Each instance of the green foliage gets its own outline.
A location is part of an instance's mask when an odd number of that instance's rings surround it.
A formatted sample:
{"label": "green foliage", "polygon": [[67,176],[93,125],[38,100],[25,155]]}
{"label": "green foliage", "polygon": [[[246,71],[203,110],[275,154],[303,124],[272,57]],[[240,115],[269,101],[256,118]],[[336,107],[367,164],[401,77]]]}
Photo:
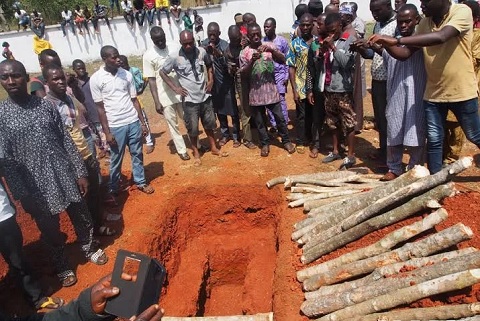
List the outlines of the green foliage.
{"label": "green foliage", "polygon": [[[55,24],[61,22],[61,12],[66,6],[69,10],[73,11],[76,5],[78,5],[82,8],[86,5],[90,10],[93,6],[93,0],[23,0],[21,2],[27,12],[31,13],[35,9],[39,12],[41,12],[46,24]],[[100,0],[99,3],[103,4],[108,6],[108,0]]]}

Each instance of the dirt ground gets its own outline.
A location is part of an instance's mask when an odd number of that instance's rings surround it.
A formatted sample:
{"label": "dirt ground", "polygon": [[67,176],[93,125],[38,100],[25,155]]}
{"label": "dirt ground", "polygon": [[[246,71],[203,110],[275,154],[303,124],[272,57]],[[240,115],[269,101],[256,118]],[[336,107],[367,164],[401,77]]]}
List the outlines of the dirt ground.
{"label": "dirt ground", "polygon": [[[341,163],[321,164],[321,157],[312,160],[307,154],[288,154],[278,142],[272,144],[270,156],[262,159],[259,149],[252,150],[242,147],[234,149],[230,141],[223,149],[230,153],[229,157],[220,158],[207,153],[202,157],[202,167],[195,167],[192,160],[183,162],[175,152],[163,117],[153,112],[150,93],[143,94],[153,134],[156,140],[156,150],[145,157],[146,176],[156,190],[153,195],[146,195],[132,187],[121,196],[121,206],[105,209],[111,213],[122,213],[122,220],[109,224],[119,231],[118,236],[101,238],[102,245],[111,259],[105,266],[96,266],[83,260],[75,240],[74,233],[66,215],[62,214],[62,228],[68,240],[67,252],[77,273],[79,283],[69,288],[61,288],[43,245],[39,240],[39,232],[30,217],[18,207],[18,217],[24,236],[25,251],[36,273],[43,276],[42,283],[47,291],[68,300],[75,298],[81,291],[112,270],[117,249],[123,249],[145,253],[156,258],[166,266],[168,274],[162,294],[161,305],[169,316],[238,315],[273,311],[277,321],[306,320],[299,309],[303,299],[300,283],[296,281],[296,271],[304,267],[299,260],[302,251],[290,239],[293,224],[303,218],[302,209],[287,209],[286,192],[279,187],[269,190],[264,186],[267,180],[280,175],[336,170]],[[450,215],[447,221],[437,228],[441,229],[462,221],[474,230],[475,236],[471,241],[462,243],[459,247],[474,246],[479,247],[480,169],[471,168],[456,179],[461,194],[444,202]],[[32,312],[23,299],[21,291],[8,271],[6,262],[0,261],[0,309],[21,315]],[[357,136],[356,150],[357,166],[366,166],[372,172],[381,173],[377,163],[368,157],[378,146],[377,133],[367,129]],[[411,306],[419,306],[478,301],[477,294],[480,286],[471,289],[423,300]],[[369,235],[343,248],[323,257],[322,261],[335,257],[353,249],[373,243],[390,230],[421,218],[421,214]],[[370,96],[365,97],[365,117],[372,117]],[[479,151],[468,143],[462,152],[466,155],[474,155]],[[131,173],[128,155],[122,171],[128,179]],[[290,93],[288,99],[291,119],[294,119],[294,105]],[[331,142],[328,137],[323,137],[322,147]],[[105,176],[107,166],[102,159]]]}

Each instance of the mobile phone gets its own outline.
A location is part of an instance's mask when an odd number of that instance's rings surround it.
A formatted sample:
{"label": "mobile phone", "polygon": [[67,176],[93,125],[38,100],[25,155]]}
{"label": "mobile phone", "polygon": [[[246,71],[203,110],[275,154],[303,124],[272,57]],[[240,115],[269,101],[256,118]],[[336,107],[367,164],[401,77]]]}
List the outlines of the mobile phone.
{"label": "mobile phone", "polygon": [[158,303],[162,287],[166,274],[166,270],[158,261],[140,253],[136,253],[120,249],[117,254],[111,281],[111,285],[120,288],[119,296],[108,299],[106,304],[105,311],[112,315],[123,318],[129,318],[135,315],[138,315],[152,305]]}

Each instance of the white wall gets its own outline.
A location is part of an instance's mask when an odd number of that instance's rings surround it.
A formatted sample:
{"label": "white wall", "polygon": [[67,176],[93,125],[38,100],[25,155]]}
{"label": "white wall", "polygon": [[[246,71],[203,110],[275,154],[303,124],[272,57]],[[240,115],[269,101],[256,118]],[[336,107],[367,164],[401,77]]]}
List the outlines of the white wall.
{"label": "white wall", "polygon": [[[111,21],[112,32],[110,32],[104,22],[100,20],[101,31],[99,35],[94,34],[92,26],[90,24],[90,35],[73,35],[67,25],[67,37],[64,38],[59,25],[48,26],[46,30],[47,38],[51,43],[60,56],[64,65],[69,66],[73,60],[78,58],[87,61],[100,59],[99,53],[102,45],[114,45],[123,55],[141,55],[148,47],[152,46],[149,36],[149,29],[148,24],[145,20],[144,27],[139,29],[137,25],[134,30],[130,30],[122,17],[117,17]],[[251,12],[255,14],[260,25],[269,17],[274,17],[277,21],[277,32],[289,32],[294,19],[293,11],[299,0],[224,0],[221,5],[197,8],[198,13],[204,18],[204,25],[205,29],[209,22],[216,21],[221,26],[223,38],[227,39],[227,31],[229,26],[234,23],[233,17],[238,12],[242,13]],[[33,35],[32,31],[22,32],[14,31],[0,34],[0,42],[8,41],[15,58],[25,64],[27,71],[32,72],[39,72],[38,59],[33,51]],[[162,23],[167,36],[167,42],[178,44],[178,36],[183,27],[183,22],[176,24],[172,19],[172,24],[168,25],[165,17],[162,13]],[[372,20],[369,9],[369,0],[357,0],[359,7],[359,16],[368,21]],[[420,0],[408,0],[413,3],[418,4]],[[330,0],[323,0],[325,6]]]}

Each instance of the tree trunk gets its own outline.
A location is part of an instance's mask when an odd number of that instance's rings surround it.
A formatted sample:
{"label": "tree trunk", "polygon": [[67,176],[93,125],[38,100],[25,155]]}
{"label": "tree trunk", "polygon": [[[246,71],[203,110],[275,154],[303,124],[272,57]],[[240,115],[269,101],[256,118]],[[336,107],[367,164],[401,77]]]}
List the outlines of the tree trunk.
{"label": "tree trunk", "polygon": [[480,281],[480,269],[474,269],[458,273],[448,275],[402,289],[392,291],[386,294],[337,311],[318,319],[320,321],[328,321],[349,320],[354,317],[361,315],[365,315],[376,312],[392,308],[400,305],[407,304],[426,297],[451,291],[463,289],[472,285]]}
{"label": "tree trunk", "polygon": [[406,267],[415,268],[420,268],[428,265],[435,264],[456,258],[457,257],[477,252],[478,250],[473,247],[469,247],[469,248],[441,253],[436,255],[419,258],[414,258],[404,262],[399,262],[378,268],[368,275],[362,278],[352,281],[332,285],[324,286],[315,291],[304,293],[306,299],[309,300],[352,290],[368,285],[391,275],[396,274]]}
{"label": "tree trunk", "polygon": [[322,286],[336,283],[358,276],[372,272],[376,268],[397,262],[406,261],[413,257],[424,257],[449,247],[457,244],[462,241],[473,237],[473,233],[470,228],[460,223],[429,236],[419,241],[406,244],[398,249],[359,261],[347,264],[338,268],[333,269],[325,273],[315,275],[306,280],[303,284],[304,290],[309,291],[316,290]]}
{"label": "tree trunk", "polygon": [[446,262],[443,262],[389,277],[372,283],[366,286],[358,288],[353,290],[313,299],[305,301],[301,307],[302,312],[310,317],[329,313],[352,305],[357,304],[372,298],[381,296],[394,290],[408,287],[412,285],[421,283],[444,276],[468,270],[480,268],[480,252],[459,257]]}
{"label": "tree trunk", "polygon": [[[413,196],[427,191],[447,182],[449,180],[454,176],[458,174],[470,166],[472,162],[466,162],[458,161],[453,163],[451,167],[447,167],[434,174],[420,179],[414,183],[401,189],[386,197],[377,201],[372,205],[363,210],[356,213],[346,219],[341,226],[343,231],[349,229],[373,216],[383,209],[389,206],[402,203]],[[468,165],[467,167],[463,166],[466,164]]]}
{"label": "tree trunk", "polygon": [[362,190],[344,190],[342,191],[335,191],[323,193],[320,193],[312,194],[301,199],[293,201],[288,204],[288,206],[292,208],[295,207],[302,206],[306,201],[310,200],[314,200],[330,198],[335,197],[348,195],[357,194],[362,192]]}
{"label": "tree trunk", "polygon": [[452,305],[424,308],[419,308],[398,310],[380,313],[371,314],[364,316],[359,316],[351,318],[350,321],[407,321],[416,320],[420,321],[441,320],[450,320],[471,317],[480,314],[480,303]]}
{"label": "tree trunk", "polygon": [[327,271],[352,262],[357,261],[383,253],[385,253],[398,244],[407,240],[427,230],[432,228],[437,224],[445,220],[448,216],[447,211],[441,208],[423,219],[403,227],[388,234],[375,243],[363,248],[358,249],[328,261],[308,268],[298,272],[296,277],[301,281],[302,281],[313,275],[327,272]]}
{"label": "tree trunk", "polygon": [[[428,176],[429,174],[428,170],[422,166],[415,166],[414,168],[396,179],[375,188],[356,197],[349,198],[341,207],[337,204],[331,204],[331,206],[313,210],[313,208],[305,208],[306,211],[312,211],[308,214],[316,215],[321,214],[322,216],[326,214],[333,216],[342,215],[342,219],[359,210],[365,207],[369,204],[394,192],[399,189],[412,183],[422,177]],[[345,212],[348,214],[340,214]]]}
{"label": "tree trunk", "polygon": [[336,171],[332,172],[321,172],[308,174],[294,175],[277,177],[268,181],[266,184],[269,189],[279,184],[285,184],[285,187],[291,187],[291,179],[309,179],[326,180],[324,181],[340,178],[349,176],[356,175],[355,173],[348,171]]}
{"label": "tree trunk", "polygon": [[378,186],[380,184],[375,184],[369,183],[367,184],[360,183],[356,184],[348,184],[344,186],[336,187],[302,187],[292,186],[291,188],[291,192],[294,193],[320,193],[336,191],[340,191],[348,189],[353,190],[360,190],[364,191],[369,190]]}
{"label": "tree trunk", "polygon": [[[454,183],[449,183],[437,187],[413,199],[409,202],[378,216],[364,222],[344,232],[338,231],[335,227],[323,232],[317,232],[313,229],[309,231],[300,239],[302,243],[305,236],[312,235],[316,232],[316,236],[309,239],[303,250],[304,252],[301,258],[303,263],[308,263],[312,262],[323,255],[362,237],[369,233],[402,220],[420,211],[430,207],[438,207],[438,201],[452,194],[454,189]],[[331,239],[325,240],[323,236],[317,233],[324,233],[330,235]],[[337,234],[331,234],[337,230]]]}

